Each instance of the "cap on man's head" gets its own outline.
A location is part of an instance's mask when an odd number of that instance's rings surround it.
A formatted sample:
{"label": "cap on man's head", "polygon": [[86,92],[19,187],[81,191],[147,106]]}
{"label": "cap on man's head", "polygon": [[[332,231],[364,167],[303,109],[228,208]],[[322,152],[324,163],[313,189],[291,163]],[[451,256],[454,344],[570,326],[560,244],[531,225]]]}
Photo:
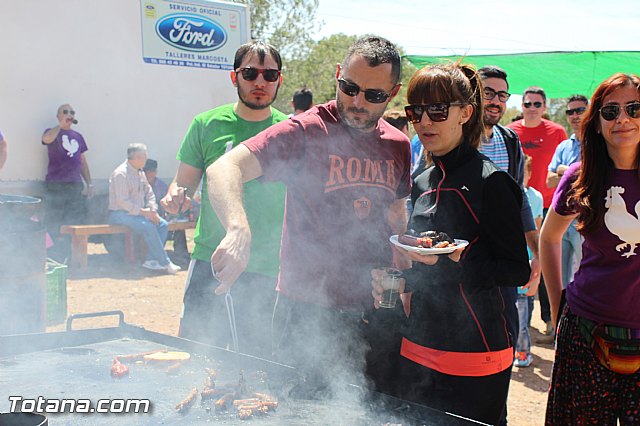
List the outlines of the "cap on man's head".
{"label": "cap on man's head", "polygon": [[156,160],[151,159],[147,159],[145,165],[143,169],[145,171],[156,171],[157,169],[158,164]]}

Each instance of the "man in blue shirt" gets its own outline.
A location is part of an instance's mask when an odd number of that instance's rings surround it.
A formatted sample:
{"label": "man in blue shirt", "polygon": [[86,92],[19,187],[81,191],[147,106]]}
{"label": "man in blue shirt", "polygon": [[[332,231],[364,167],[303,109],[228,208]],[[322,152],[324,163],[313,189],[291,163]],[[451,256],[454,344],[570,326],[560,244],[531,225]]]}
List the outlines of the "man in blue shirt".
{"label": "man in blue shirt", "polygon": [[[531,276],[528,285],[531,295],[535,294],[540,282],[540,267],[538,259],[538,241],[539,235],[532,214],[528,200],[524,193],[523,181],[524,177],[524,157],[517,134],[510,129],[500,125],[499,122],[506,110],[506,103],[509,98],[507,76],[504,70],[496,66],[486,66],[479,69],[478,73],[482,81],[484,89],[484,121],[485,131],[479,151],[488,157],[500,168],[508,172],[523,189],[523,204],[521,214],[527,244],[533,256],[531,264]],[[514,291],[513,299],[514,305],[516,296]],[[511,291],[511,288],[505,288],[505,291]],[[517,340],[517,328],[514,336]]]}
{"label": "man in blue shirt", "polygon": [[[581,155],[580,131],[583,115],[588,105],[588,99],[582,95],[572,95],[568,100],[566,113],[568,121],[574,132],[569,138],[558,145],[550,163],[548,167],[548,172],[546,182],[549,188],[556,188],[562,176],[569,166],[575,162],[580,161]],[[582,254],[582,240],[580,235],[576,230],[574,221],[563,236],[562,245],[562,278],[563,288],[566,288],[573,275],[573,265],[581,260]]]}

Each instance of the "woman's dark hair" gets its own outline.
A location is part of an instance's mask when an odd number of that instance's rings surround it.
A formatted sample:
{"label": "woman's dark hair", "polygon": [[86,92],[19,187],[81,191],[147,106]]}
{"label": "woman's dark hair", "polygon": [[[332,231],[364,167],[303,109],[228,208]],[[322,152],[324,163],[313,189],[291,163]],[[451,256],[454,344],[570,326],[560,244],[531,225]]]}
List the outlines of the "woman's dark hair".
{"label": "woman's dark hair", "polygon": [[462,127],[464,139],[463,143],[467,143],[472,147],[478,149],[484,129],[483,120],[482,96],[483,90],[479,76],[474,68],[469,65],[458,63],[443,63],[427,66],[417,71],[412,77],[408,85],[407,98],[409,104],[426,104],[438,102],[462,102],[471,104],[473,108],[472,116]]}
{"label": "woman's dark hair", "polygon": [[[600,84],[593,95],[582,122],[581,169],[570,191],[568,204],[576,206],[579,215],[576,229],[587,234],[596,230],[603,225],[605,209],[603,201],[605,198],[607,189],[605,185],[614,170],[614,164],[608,153],[605,139],[601,133],[600,118],[600,110],[606,97],[618,89],[626,87],[634,87],[640,95],[640,77],[633,74],[616,73]],[[640,147],[634,159],[634,164],[637,169],[640,161]]]}

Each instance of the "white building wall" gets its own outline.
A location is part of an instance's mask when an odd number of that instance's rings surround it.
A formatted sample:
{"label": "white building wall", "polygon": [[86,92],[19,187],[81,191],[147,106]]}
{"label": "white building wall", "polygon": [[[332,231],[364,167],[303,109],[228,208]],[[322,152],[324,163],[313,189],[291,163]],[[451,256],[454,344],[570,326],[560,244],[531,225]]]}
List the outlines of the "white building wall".
{"label": "white building wall", "polygon": [[235,90],[229,81],[229,71],[146,64],[142,58],[140,2],[136,0],[0,0],[0,129],[9,143],[9,159],[0,173],[0,192],[14,192],[15,187],[32,188],[45,179],[47,165],[47,150],[40,142],[44,130],[57,124],[56,111],[59,104],[70,103],[75,110],[78,123],[74,128],[84,135],[89,149],[86,155],[92,176],[104,192],[110,172],[126,158],[126,146],[133,141],[147,144],[149,157],[159,161],[159,176],[166,178],[173,176],[178,164],[175,156],[191,120],[197,113],[236,99]]}

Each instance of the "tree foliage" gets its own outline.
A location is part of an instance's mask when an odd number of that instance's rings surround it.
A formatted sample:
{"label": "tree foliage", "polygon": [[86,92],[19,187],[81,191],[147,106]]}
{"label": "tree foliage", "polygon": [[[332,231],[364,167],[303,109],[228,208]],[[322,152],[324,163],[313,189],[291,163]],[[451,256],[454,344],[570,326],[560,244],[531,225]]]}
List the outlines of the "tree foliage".
{"label": "tree foliage", "polygon": [[572,128],[569,123],[566,116],[566,112],[567,103],[566,99],[559,98],[557,99],[549,99],[549,105],[547,109],[547,114],[549,115],[549,119],[563,126],[567,132],[570,136],[573,132]]}
{"label": "tree foliage", "polygon": [[251,39],[266,41],[276,47],[284,58],[295,58],[305,54],[312,40],[310,35],[316,32],[320,24],[316,19],[316,13],[320,0],[232,0],[237,3],[247,4],[250,10],[251,22]]}
{"label": "tree foliage", "polygon": [[[278,48],[283,58],[283,83],[274,106],[285,113],[292,112],[291,99],[296,90],[306,87],[313,92],[315,103],[323,103],[335,98],[336,85],[335,80],[336,64],[342,62],[348,48],[358,37],[357,35],[335,34],[318,41],[312,40],[311,35],[317,31],[322,23],[315,19],[319,0],[232,0],[237,3],[247,4],[250,10],[251,20],[251,38],[263,40]],[[402,108],[406,103],[406,85],[416,69],[408,61],[403,59],[403,68],[401,79],[403,86],[400,92],[389,104],[389,108]]]}
{"label": "tree foliage", "polygon": [[[389,103],[388,108],[397,108],[403,110],[405,105],[407,105],[407,92],[408,84],[411,78],[418,69],[406,59],[403,56],[402,61],[402,70],[401,74],[400,81],[403,84],[401,89],[394,99]],[[405,53],[400,49],[402,56]]]}
{"label": "tree foliage", "polygon": [[521,117],[521,111],[519,110],[515,107],[511,107],[507,108],[503,116],[500,121],[500,124],[505,126],[516,120],[516,119],[520,114],[520,119]]}
{"label": "tree foliage", "polygon": [[335,98],[335,80],[336,64],[342,62],[347,49],[357,38],[356,36],[348,36],[344,34],[336,34],[316,42],[312,42],[306,55],[284,62],[284,80],[275,107],[284,112],[291,112],[291,100],[294,92],[305,87],[311,90],[316,104],[325,102]]}

